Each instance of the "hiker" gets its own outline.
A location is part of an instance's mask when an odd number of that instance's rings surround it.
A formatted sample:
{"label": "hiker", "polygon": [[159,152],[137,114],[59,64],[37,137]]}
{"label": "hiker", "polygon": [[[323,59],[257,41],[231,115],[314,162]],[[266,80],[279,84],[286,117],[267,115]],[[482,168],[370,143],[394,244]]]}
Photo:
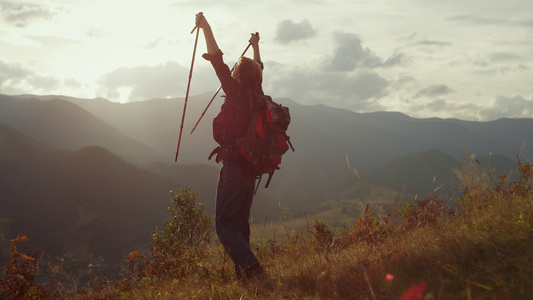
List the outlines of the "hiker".
{"label": "hiker", "polygon": [[204,59],[210,61],[216,72],[226,96],[220,112],[213,122],[213,133],[215,141],[220,145],[216,154],[216,161],[223,163],[219,178],[216,197],[216,216],[215,221],[217,236],[234,262],[237,277],[249,279],[256,278],[265,274],[263,267],[250,249],[250,230],[249,217],[255,189],[256,176],[250,171],[249,162],[237,151],[236,139],[246,135],[251,116],[248,109],[249,101],[249,89],[262,96],[262,75],[263,65],[260,58],[258,33],[252,34],[249,41],[254,51],[253,58],[241,57],[232,73],[223,60],[223,54],[217,44],[210,26],[208,22],[201,12],[196,17],[196,25],[203,30],[208,52],[203,55]]}

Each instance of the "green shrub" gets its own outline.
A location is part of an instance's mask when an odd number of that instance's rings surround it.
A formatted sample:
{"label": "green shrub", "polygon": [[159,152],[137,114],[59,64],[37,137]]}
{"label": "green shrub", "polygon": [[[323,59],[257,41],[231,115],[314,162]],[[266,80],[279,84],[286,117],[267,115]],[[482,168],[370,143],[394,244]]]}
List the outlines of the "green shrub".
{"label": "green shrub", "polygon": [[188,188],[179,189],[177,193],[171,192],[171,206],[167,209],[170,215],[170,219],[164,222],[163,228],[157,228],[150,234],[150,242],[152,259],[148,261],[143,254],[132,252],[128,257],[129,269],[130,277],[139,279],[148,276],[154,276],[160,278],[179,278],[185,275],[189,270],[197,270],[201,263],[207,256],[207,250],[212,237],[212,233],[210,229],[213,220],[204,211],[204,204],[196,202],[197,193]]}
{"label": "green shrub", "polygon": [[315,219],[315,224],[313,225],[313,229],[310,231],[313,237],[313,244],[317,250],[328,250],[332,247],[334,240],[335,235],[332,228],[326,223]]}

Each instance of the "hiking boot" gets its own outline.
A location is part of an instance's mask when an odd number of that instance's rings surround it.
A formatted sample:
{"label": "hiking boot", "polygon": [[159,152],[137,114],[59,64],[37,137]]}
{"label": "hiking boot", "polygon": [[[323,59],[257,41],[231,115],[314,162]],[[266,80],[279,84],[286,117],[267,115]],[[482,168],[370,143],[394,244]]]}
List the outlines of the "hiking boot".
{"label": "hiking boot", "polygon": [[261,279],[262,277],[266,277],[266,273],[264,269],[260,263],[257,263],[253,265],[244,270],[243,274],[244,276],[247,280],[256,279]]}
{"label": "hiking boot", "polygon": [[252,287],[261,293],[270,293],[275,286],[275,283],[269,277],[264,269],[260,263],[258,263],[251,266],[243,271],[243,279],[242,281],[245,286]]}

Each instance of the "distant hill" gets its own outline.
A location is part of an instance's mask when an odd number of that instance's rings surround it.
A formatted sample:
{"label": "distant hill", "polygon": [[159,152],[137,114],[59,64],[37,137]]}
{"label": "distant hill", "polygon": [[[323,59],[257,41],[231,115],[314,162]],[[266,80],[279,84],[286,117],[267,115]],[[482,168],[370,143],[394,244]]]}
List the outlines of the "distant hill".
{"label": "distant hill", "polygon": [[[461,169],[469,158],[458,159],[437,150],[428,150],[408,155],[388,163],[372,173],[368,177],[371,183],[383,186],[387,186],[396,190],[406,190],[415,195],[417,194],[423,197],[432,194],[440,196],[444,199],[456,198],[461,192],[460,185],[454,172],[454,169]],[[489,156],[476,158],[479,163],[474,164],[477,171],[481,173],[488,173],[495,181],[499,181],[497,174],[505,174],[512,175],[516,170],[516,162],[504,156],[500,156],[490,157]]]}
{"label": "distant hill", "polygon": [[[523,130],[533,126],[533,119],[504,119],[487,122],[477,122],[438,118],[416,119],[396,112],[355,113],[351,111],[319,105],[307,106],[286,98],[277,98],[277,102],[287,105],[290,109],[292,121],[288,132],[298,152],[289,159],[298,160],[302,157],[307,161],[309,157],[332,160],[343,164],[347,153],[359,170],[364,173],[370,172],[388,162],[405,155],[435,149],[455,157],[464,157],[463,150],[465,148],[479,156],[494,155],[502,155],[512,158],[521,151],[522,144],[533,141],[533,131]],[[103,99],[82,99],[60,96],[39,96],[39,99],[48,100],[60,99],[77,104],[105,122],[112,125],[129,136],[149,146],[161,155],[159,160],[173,162],[183,107],[183,99],[153,99],[142,102],[119,104]],[[187,112],[180,158],[183,163],[206,163],[206,159],[210,152],[216,145],[212,138],[211,123],[223,100],[219,97],[213,103],[193,135],[189,134],[213,93],[206,93],[190,97]]]}
{"label": "distant hill", "polygon": [[[417,119],[393,112],[357,113],[322,105],[306,106],[285,98],[277,98],[278,102],[286,105],[290,108],[292,120],[288,133],[296,150],[285,155],[280,170],[275,174],[272,185],[267,192],[292,207],[311,202],[318,202],[350,182],[346,161],[346,156],[363,177],[369,175],[403,157],[435,149],[458,160],[467,156],[462,151],[466,149],[479,156],[500,155],[512,158],[522,150],[522,145],[533,141],[533,132],[524,128],[533,128],[533,119],[505,119],[488,122],[472,122],[453,119]],[[0,121],[16,129],[48,143],[55,148],[66,148],[75,150],[88,145],[102,146],[123,158],[140,166],[163,164],[173,165],[184,99],[153,99],[141,102],[123,104],[113,103],[104,99],[84,99],[62,96],[36,96],[32,95],[12,96],[2,95],[0,99]],[[215,168],[221,167],[207,160],[207,156],[216,145],[212,137],[211,123],[223,100],[219,97],[215,100],[193,135],[189,134],[213,93],[190,96],[178,164],[208,164]],[[41,111],[46,117],[39,118]],[[430,178],[440,175],[433,173]],[[442,174],[452,175],[449,171]]]}
{"label": "distant hill", "polygon": [[[146,101],[123,104],[110,102],[104,99],[83,99],[61,96],[38,96],[26,95],[24,96],[11,97],[11,99],[21,98],[40,99],[44,103],[55,101],[74,104],[80,108],[124,134],[149,147],[155,153],[157,157],[141,157],[138,161],[147,162],[162,161],[170,164],[174,162],[183,105],[183,99],[154,99]],[[215,101],[192,136],[190,132],[201,114],[211,95],[207,93],[190,97],[182,139],[182,147],[180,151],[180,163],[206,163],[208,155],[216,146],[211,133],[211,122],[220,107],[220,103]],[[109,149],[114,150],[105,144],[99,144]],[[135,152],[131,152],[130,156],[136,156]],[[121,155],[128,152],[116,153]]]}
{"label": "distant hill", "polygon": [[156,159],[153,150],[149,147],[93,115],[86,110],[70,102],[58,99],[53,99],[49,101],[43,101],[36,97],[31,96],[23,97],[11,97],[0,94],[0,122],[44,142],[56,149],[67,149],[76,150],[86,146],[103,146],[127,159],[134,160]]}
{"label": "distant hill", "polygon": [[460,168],[461,161],[442,152],[437,150],[429,150],[408,155],[388,163],[370,175],[372,181],[379,184],[389,186],[397,190],[407,190],[414,194],[425,192],[422,196],[429,194],[444,183],[444,190],[457,190],[457,185],[454,179],[452,168]]}
{"label": "distant hill", "polygon": [[113,259],[120,259],[125,252],[147,243],[150,231],[161,225],[168,214],[166,210],[170,202],[170,190],[180,188],[180,183],[129,164],[100,146],[85,147],[77,151],[67,150],[55,150],[0,123],[0,189],[2,193],[0,203],[0,218],[8,225],[3,227],[2,235],[12,237],[22,233],[30,237],[30,245],[37,249],[44,249],[49,254],[59,255],[69,252],[91,253]]}

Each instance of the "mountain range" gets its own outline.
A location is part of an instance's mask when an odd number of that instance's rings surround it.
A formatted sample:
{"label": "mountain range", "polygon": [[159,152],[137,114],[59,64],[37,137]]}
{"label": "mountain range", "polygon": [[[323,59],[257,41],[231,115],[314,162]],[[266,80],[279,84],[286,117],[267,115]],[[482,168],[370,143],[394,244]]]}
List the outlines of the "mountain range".
{"label": "mountain range", "polygon": [[[220,166],[206,158],[216,145],[211,135],[211,121],[219,109],[222,100],[216,100],[193,134],[189,134],[212,94],[206,93],[190,97],[178,163],[174,163],[178,135],[184,99],[153,99],[141,102],[121,104],[102,99],[83,99],[64,96],[0,95],[0,248],[5,258],[7,240],[20,232],[32,237],[33,245],[55,254],[70,252],[86,252],[117,259],[128,251],[146,244],[150,232],[163,223],[170,200],[169,191],[188,186],[199,193],[198,200],[205,203],[207,212],[213,213],[216,182]],[[288,131],[296,151],[285,154],[280,170],[276,172],[268,189],[259,188],[252,213],[255,220],[278,219],[288,209],[297,214],[311,211],[325,202],[340,199],[363,202],[369,200],[360,191],[364,188],[381,188],[398,193],[407,191],[424,196],[432,193],[438,187],[452,197],[461,193],[452,169],[461,167],[465,160],[476,158],[481,169],[498,174],[511,172],[516,163],[513,159],[516,154],[524,154],[527,143],[533,141],[533,119],[503,119],[487,122],[473,122],[454,119],[417,119],[395,112],[360,113],[318,105],[310,106],[300,104],[290,99],[273,99],[290,108],[292,121]],[[361,179],[354,177],[354,170],[361,175]]]}

